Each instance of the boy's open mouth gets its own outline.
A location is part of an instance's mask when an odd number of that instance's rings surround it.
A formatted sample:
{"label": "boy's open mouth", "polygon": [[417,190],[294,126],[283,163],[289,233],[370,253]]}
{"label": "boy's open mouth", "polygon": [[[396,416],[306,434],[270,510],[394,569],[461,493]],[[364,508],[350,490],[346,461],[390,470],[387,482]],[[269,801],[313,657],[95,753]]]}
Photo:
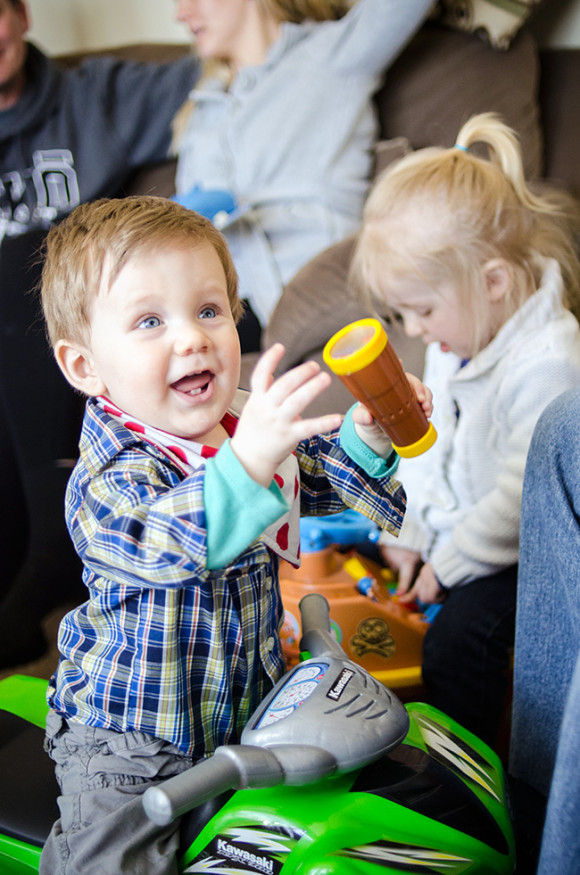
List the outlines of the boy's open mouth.
{"label": "boy's open mouth", "polygon": [[207,369],[198,373],[188,375],[178,380],[172,384],[172,388],[178,392],[192,396],[196,396],[201,395],[207,391],[214,378],[214,374]]}

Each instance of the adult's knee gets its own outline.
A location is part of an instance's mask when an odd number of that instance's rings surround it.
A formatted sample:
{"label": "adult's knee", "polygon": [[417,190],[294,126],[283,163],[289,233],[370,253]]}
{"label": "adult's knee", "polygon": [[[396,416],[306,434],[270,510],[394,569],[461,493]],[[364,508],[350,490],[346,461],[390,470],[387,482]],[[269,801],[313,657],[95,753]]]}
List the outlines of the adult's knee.
{"label": "adult's knee", "polygon": [[539,417],[532,439],[528,456],[528,467],[537,467],[541,470],[545,470],[546,465],[556,466],[560,469],[567,467],[566,462],[576,458],[576,450],[580,433],[580,386],[569,390],[560,395],[547,406]]}
{"label": "adult's knee", "polygon": [[[566,555],[577,555],[580,544],[580,531],[577,522],[580,512],[580,472],[577,462],[577,449],[580,437],[580,388],[575,388],[564,393],[549,404],[540,417],[536,426],[529,450],[524,479],[521,515],[520,561],[524,566],[525,576],[530,576],[535,565],[552,565],[560,546]],[[567,540],[562,540],[563,531],[568,533]]]}

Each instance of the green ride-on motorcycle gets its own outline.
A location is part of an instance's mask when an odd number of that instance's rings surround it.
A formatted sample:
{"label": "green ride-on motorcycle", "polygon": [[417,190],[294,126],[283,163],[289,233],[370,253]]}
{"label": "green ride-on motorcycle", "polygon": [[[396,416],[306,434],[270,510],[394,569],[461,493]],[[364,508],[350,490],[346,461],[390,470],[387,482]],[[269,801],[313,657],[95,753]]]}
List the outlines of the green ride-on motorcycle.
{"label": "green ride-on motorcycle", "polygon": [[[391,691],[347,656],[329,631],[328,602],[312,592],[301,599],[303,660],[281,679],[249,720],[238,745],[224,746],[186,772],[147,790],[142,799],[149,818],[161,825],[182,814],[180,872],[208,875],[390,875],[394,873],[440,873],[444,875],[507,875],[515,870],[514,840],[506,800],[505,776],[499,758],[483,742],[439,711],[420,702],[404,706]],[[58,790],[51,761],[43,750],[43,729],[46,712],[46,681],[16,675],[0,682],[0,874],[37,873],[42,845],[57,815]]]}

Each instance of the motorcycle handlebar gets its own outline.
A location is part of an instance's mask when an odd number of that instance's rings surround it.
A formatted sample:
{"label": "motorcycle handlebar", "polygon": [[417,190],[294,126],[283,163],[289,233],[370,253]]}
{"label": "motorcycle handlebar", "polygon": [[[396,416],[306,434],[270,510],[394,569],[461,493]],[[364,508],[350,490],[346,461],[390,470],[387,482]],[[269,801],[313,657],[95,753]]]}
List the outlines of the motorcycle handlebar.
{"label": "motorcycle handlebar", "polygon": [[217,748],[213,756],[199,762],[190,768],[159,785],[148,788],[143,796],[143,805],[149,818],[159,826],[167,825],[180,815],[227,790],[248,787],[273,786],[282,781],[284,776],[281,764],[273,753],[266,749],[241,745],[229,747],[225,746]]}
{"label": "motorcycle handlebar", "polygon": [[238,773],[233,762],[215,755],[211,758],[195,764],[195,794],[192,793],[191,768],[158,786],[153,786],[147,789],[143,796],[143,805],[148,816],[157,826],[165,826],[192,807],[192,796],[194,805],[202,803],[235,786],[238,778]]}
{"label": "motorcycle handlebar", "polygon": [[300,600],[299,607],[301,616],[302,628],[304,635],[314,630],[328,631],[330,627],[329,612],[329,604],[325,597],[320,594],[315,592],[311,592],[306,595]]}
{"label": "motorcycle handlebar", "polygon": [[311,592],[304,596],[299,603],[302,627],[302,637],[300,643],[300,650],[309,652],[313,657],[319,657],[323,655],[331,655],[340,658],[345,658],[344,652],[330,631],[329,605],[325,597],[319,593]]}

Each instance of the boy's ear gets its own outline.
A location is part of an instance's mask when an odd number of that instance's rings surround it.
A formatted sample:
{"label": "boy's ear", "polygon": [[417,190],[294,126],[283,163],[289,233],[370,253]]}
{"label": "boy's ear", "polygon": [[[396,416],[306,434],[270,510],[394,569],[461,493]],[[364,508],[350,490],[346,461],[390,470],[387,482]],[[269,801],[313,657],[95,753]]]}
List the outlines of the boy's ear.
{"label": "boy's ear", "polygon": [[485,263],[483,267],[486,285],[490,301],[495,302],[499,302],[508,296],[512,289],[514,279],[509,265],[503,258],[494,258]]}
{"label": "boy's ear", "polygon": [[96,370],[88,350],[83,347],[64,340],[59,340],[54,347],[54,353],[56,361],[68,382],[87,396],[96,396],[106,393],[106,387]]}

